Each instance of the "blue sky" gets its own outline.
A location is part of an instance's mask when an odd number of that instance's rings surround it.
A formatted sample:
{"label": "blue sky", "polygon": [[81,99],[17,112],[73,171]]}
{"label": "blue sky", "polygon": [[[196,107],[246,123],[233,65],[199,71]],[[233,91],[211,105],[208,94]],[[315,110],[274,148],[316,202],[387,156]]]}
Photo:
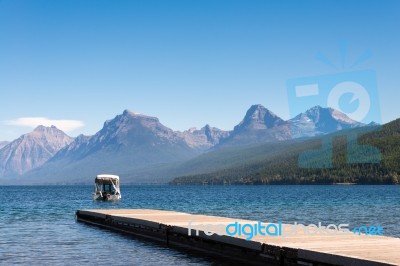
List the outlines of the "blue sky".
{"label": "blue sky", "polygon": [[[31,130],[35,123],[53,123],[65,129],[70,135],[93,134],[101,128],[105,120],[112,118],[126,109],[158,117],[163,124],[176,130],[183,130],[194,126],[202,128],[206,123],[224,129],[232,129],[243,117],[250,105],[260,103],[285,119],[291,116],[286,84],[289,79],[368,69],[375,69],[380,103],[382,123],[400,117],[399,98],[400,41],[398,31],[400,12],[400,1],[174,1],[124,1],[0,0],[0,140],[11,140]],[[366,50],[372,51],[372,57],[353,68],[348,67]],[[340,67],[335,69],[316,59],[316,53],[322,53]],[[340,48],[344,40],[347,44],[346,60],[342,67]]]}

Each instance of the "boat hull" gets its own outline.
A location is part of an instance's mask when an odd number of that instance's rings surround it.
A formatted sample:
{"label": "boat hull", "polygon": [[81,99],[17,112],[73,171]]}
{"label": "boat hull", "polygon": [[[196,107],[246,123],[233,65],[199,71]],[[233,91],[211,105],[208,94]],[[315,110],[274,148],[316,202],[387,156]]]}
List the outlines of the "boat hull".
{"label": "boat hull", "polygon": [[119,200],[121,199],[121,195],[111,195],[107,194],[109,195],[94,194],[93,197],[94,200],[101,201],[114,201]]}

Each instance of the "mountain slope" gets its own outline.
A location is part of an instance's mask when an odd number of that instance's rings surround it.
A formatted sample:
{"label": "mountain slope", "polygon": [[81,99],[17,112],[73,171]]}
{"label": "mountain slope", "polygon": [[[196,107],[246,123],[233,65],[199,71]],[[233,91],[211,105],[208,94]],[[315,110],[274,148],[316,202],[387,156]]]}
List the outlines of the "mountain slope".
{"label": "mountain slope", "polygon": [[38,126],[30,133],[24,135],[3,147],[0,151],[0,176],[4,176],[19,175],[31,170],[42,165],[51,158],[61,149],[72,142],[74,138],[68,137],[65,133],[53,126],[51,127]]}
{"label": "mountain slope", "polygon": [[9,142],[7,141],[0,141],[0,149],[7,145]]}
{"label": "mountain slope", "polygon": [[152,165],[170,163],[187,160],[199,154],[198,150],[193,148],[188,145],[179,133],[175,132],[161,124],[157,118],[134,113],[126,110],[122,114],[117,116],[113,119],[105,122],[103,128],[93,136],[89,137],[82,135],[78,137],[68,146],[61,150],[50,160],[40,168],[33,171],[24,176],[25,179],[37,180],[39,177],[44,179],[56,176],[61,180],[69,180],[74,179],[91,180],[92,177],[100,172],[111,172],[117,174],[123,175],[127,178],[136,171],[145,167],[151,168]]}

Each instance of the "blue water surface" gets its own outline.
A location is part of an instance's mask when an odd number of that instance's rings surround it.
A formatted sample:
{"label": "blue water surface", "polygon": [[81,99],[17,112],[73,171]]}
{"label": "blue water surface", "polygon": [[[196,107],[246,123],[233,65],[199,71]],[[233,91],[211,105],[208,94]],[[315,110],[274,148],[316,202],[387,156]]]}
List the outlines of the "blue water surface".
{"label": "blue water surface", "polygon": [[122,200],[118,202],[96,202],[91,199],[92,186],[6,186],[0,187],[0,264],[40,264],[63,265],[69,264],[112,265],[209,265],[215,263],[212,259],[190,254],[153,243],[125,236],[121,234],[75,222],[74,216],[76,209],[106,208],[146,208],[170,210],[248,219],[267,222],[302,223],[307,224],[320,222],[324,225],[331,224],[348,224],[352,227],[381,225],[384,229],[384,235],[400,237],[400,186],[191,186],[142,185],[138,186],[122,186]]}

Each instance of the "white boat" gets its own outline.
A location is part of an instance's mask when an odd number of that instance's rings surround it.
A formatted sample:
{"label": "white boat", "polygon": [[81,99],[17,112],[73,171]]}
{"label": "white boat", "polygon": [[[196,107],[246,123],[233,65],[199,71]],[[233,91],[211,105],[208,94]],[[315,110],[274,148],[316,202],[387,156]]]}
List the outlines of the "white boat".
{"label": "white boat", "polygon": [[120,200],[121,198],[119,176],[115,175],[103,174],[99,175],[97,175],[95,179],[95,190],[93,194],[93,199],[96,200],[111,201],[116,200]]}

